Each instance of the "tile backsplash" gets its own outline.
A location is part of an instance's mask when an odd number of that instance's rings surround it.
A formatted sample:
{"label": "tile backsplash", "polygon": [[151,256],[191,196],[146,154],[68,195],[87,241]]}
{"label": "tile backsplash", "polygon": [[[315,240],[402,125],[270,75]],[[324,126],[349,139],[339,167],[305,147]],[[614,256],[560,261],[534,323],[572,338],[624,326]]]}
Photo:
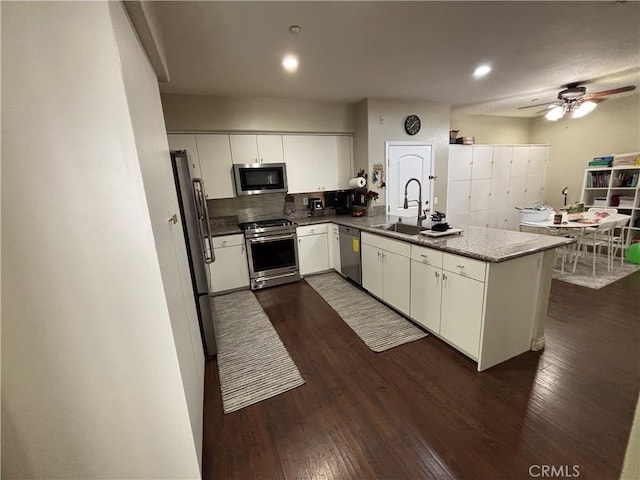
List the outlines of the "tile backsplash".
{"label": "tile backsplash", "polygon": [[[288,194],[281,193],[237,196],[232,198],[207,200],[210,219],[211,218],[237,216],[239,222],[246,222],[287,217],[298,218],[307,217],[309,213],[308,206],[304,204],[304,198],[318,198],[322,200],[326,209],[314,213],[314,216],[318,216],[335,213],[335,210],[326,208],[325,194],[330,192],[314,192],[312,193]],[[385,205],[375,205],[375,213],[384,213]],[[285,202],[287,197],[294,200],[286,206],[289,212],[285,212]],[[367,211],[366,207],[355,207]]]}
{"label": "tile backsplash", "polygon": [[282,217],[285,203],[285,193],[274,193],[272,194],[250,195],[237,196],[232,198],[207,200],[207,204],[210,218],[236,215],[239,222],[245,222],[277,218]]}

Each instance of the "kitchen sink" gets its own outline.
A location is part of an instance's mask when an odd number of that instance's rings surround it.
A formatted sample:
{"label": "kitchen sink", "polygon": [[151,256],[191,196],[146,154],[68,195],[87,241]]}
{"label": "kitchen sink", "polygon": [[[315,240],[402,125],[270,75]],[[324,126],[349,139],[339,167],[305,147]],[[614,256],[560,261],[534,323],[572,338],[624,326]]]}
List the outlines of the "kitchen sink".
{"label": "kitchen sink", "polygon": [[373,227],[389,231],[406,234],[413,235],[417,234],[421,231],[427,230],[429,228],[425,227],[403,223],[395,223],[391,224],[386,224]]}

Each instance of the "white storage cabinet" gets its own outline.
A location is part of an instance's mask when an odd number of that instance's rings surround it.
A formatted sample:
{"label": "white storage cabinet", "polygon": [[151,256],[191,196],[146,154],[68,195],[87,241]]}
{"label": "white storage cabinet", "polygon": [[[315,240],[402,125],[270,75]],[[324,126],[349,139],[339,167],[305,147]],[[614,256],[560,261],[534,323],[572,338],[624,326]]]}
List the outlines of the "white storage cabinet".
{"label": "white storage cabinet", "polygon": [[452,224],[465,224],[517,230],[519,222],[518,212],[513,207],[539,204],[543,202],[544,182],[549,150],[549,145],[451,145],[449,151],[449,174],[447,200],[447,221]]}
{"label": "white storage cabinet", "polygon": [[254,134],[230,134],[229,137],[233,164],[266,163],[280,163],[284,162],[282,139],[282,135],[274,134],[269,135],[265,134],[256,135]]}
{"label": "white storage cabinet", "polygon": [[328,224],[322,224],[302,226],[297,227],[299,267],[301,275],[316,273],[329,270]]}
{"label": "white storage cabinet", "polygon": [[206,191],[208,199],[230,198],[235,196],[233,186],[231,153],[229,141],[229,136],[225,134],[199,134],[195,136],[199,155],[202,177],[205,183]]}
{"label": "white storage cabinet", "polygon": [[249,276],[247,258],[243,234],[236,234],[232,235],[213,237],[213,243],[216,261],[208,265],[210,274],[210,285],[212,293],[219,293],[249,287]]}
{"label": "white storage cabinet", "polygon": [[348,182],[352,174],[352,137],[341,135],[282,135],[284,158],[287,165],[288,187],[289,193],[302,193],[343,189],[349,188]]}
{"label": "white storage cabinet", "polygon": [[371,293],[398,310],[408,315],[410,310],[410,247],[408,243],[368,233],[362,231],[361,240],[362,286]]}

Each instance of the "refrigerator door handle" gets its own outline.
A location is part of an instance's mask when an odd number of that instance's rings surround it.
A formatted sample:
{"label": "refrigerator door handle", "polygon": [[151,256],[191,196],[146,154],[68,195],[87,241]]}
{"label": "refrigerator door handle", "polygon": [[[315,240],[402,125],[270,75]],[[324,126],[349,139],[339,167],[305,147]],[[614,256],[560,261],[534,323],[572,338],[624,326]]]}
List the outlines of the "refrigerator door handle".
{"label": "refrigerator door handle", "polygon": [[[211,228],[209,218],[203,181],[196,177],[193,181],[193,186],[194,196],[198,217],[199,232],[201,239],[201,243],[203,254],[205,264],[212,264],[215,260],[215,254],[213,246]],[[203,231],[203,223],[206,229],[206,232]]]}

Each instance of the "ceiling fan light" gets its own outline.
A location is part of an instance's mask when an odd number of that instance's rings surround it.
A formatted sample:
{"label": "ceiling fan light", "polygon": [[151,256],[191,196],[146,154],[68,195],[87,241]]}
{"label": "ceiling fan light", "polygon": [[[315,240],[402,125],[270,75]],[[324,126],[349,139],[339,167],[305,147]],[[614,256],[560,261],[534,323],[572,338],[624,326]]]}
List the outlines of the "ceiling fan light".
{"label": "ceiling fan light", "polygon": [[552,108],[545,114],[545,119],[552,121],[556,121],[563,117],[564,115],[564,109],[560,106],[556,106]]}
{"label": "ceiling fan light", "polygon": [[586,115],[591,112],[596,108],[597,104],[591,100],[583,102],[573,111],[572,116],[574,118],[580,118]]}

